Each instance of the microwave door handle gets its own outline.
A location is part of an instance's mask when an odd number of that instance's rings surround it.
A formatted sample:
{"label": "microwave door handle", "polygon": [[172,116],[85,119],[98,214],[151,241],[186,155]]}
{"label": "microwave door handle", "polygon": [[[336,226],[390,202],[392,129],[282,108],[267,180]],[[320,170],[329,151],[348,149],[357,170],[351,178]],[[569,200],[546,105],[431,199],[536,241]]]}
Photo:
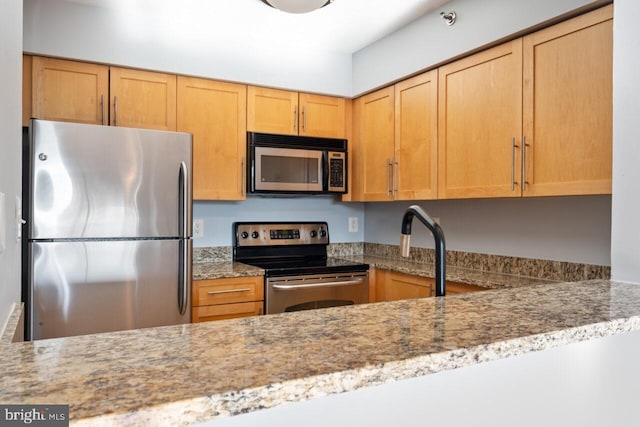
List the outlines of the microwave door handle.
{"label": "microwave door handle", "polygon": [[321,158],[322,170],[323,175],[322,176],[323,190],[325,191],[329,191],[329,176],[330,172],[329,165],[329,154],[326,150],[322,154]]}

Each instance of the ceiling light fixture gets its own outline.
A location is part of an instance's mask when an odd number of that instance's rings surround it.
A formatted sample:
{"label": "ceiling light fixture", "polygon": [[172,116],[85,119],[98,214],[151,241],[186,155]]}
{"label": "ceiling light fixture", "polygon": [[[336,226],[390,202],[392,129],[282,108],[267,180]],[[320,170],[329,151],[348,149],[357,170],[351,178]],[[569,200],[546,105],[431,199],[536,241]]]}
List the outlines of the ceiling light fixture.
{"label": "ceiling light fixture", "polygon": [[264,3],[274,8],[285,12],[301,14],[310,12],[328,5],[334,1],[332,0],[260,0]]}
{"label": "ceiling light fixture", "polygon": [[440,14],[445,21],[445,23],[449,26],[453,25],[456,21],[456,13],[454,12],[444,13],[446,12],[441,12]]}

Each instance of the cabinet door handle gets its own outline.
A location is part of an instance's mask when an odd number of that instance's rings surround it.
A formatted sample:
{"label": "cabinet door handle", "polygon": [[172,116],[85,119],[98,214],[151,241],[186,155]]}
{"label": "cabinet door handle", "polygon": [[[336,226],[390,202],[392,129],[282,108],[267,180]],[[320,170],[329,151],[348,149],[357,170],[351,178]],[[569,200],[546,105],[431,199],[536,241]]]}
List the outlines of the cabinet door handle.
{"label": "cabinet door handle", "polygon": [[302,128],[303,132],[306,132],[306,108],[304,105],[302,108]]}
{"label": "cabinet door handle", "polygon": [[511,175],[511,191],[515,191],[515,184],[518,184],[515,180],[515,151],[518,146],[516,142],[515,136],[513,139],[512,137],[512,154]]}
{"label": "cabinet door handle", "polygon": [[118,103],[117,96],[114,96],[114,126],[118,126]]}
{"label": "cabinet door handle", "polygon": [[105,123],[105,109],[104,96],[102,93],[100,101],[101,109],[101,124],[104,125]]}
{"label": "cabinet door handle", "polygon": [[392,170],[392,194],[394,198],[396,197],[397,193],[397,177],[398,163],[394,156]]}
{"label": "cabinet door handle", "polygon": [[208,295],[217,295],[221,294],[238,293],[247,292],[251,291],[251,288],[243,288],[239,289],[230,289],[226,290],[210,291],[207,292]]}
{"label": "cabinet door handle", "polygon": [[521,185],[522,191],[524,192],[526,188],[526,184],[528,183],[526,180],[526,150],[530,145],[526,143],[526,138],[527,137],[523,136],[522,143],[522,164]]}
{"label": "cabinet door handle", "polygon": [[294,106],[294,113],[293,111],[294,119],[293,123],[294,127],[294,130],[297,134],[298,128],[298,107],[296,106]]}
{"label": "cabinet door handle", "polygon": [[391,170],[392,164],[391,159],[387,159],[386,172],[386,193],[389,198],[391,196],[390,177]]}

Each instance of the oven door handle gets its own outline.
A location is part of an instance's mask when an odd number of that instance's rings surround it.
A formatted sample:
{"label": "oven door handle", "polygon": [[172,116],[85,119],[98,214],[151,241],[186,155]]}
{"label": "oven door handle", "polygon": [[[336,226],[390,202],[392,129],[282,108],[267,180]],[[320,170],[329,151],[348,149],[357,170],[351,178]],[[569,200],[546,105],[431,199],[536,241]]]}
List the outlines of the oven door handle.
{"label": "oven door handle", "polygon": [[366,278],[356,278],[356,279],[340,281],[321,282],[315,283],[303,283],[303,281],[296,281],[301,284],[272,284],[272,289],[287,290],[294,290],[304,288],[308,289],[311,288],[315,288],[332,287],[354,285],[360,284],[364,282]]}

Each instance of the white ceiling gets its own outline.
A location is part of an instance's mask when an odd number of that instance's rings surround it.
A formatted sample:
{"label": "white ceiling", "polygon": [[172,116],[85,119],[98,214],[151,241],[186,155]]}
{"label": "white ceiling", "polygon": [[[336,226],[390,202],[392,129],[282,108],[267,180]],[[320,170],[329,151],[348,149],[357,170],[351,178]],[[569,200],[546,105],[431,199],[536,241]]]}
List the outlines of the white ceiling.
{"label": "white ceiling", "polygon": [[232,41],[233,46],[251,46],[259,39],[262,45],[266,42],[284,49],[308,49],[331,52],[352,53],[396,30],[416,19],[439,8],[450,0],[336,0],[328,6],[307,14],[288,14],[269,7],[259,0],[65,0],[91,7],[106,8],[119,15],[133,27],[140,37],[148,38],[153,36],[172,37],[177,44],[187,45],[191,42],[201,44],[203,40]]}

